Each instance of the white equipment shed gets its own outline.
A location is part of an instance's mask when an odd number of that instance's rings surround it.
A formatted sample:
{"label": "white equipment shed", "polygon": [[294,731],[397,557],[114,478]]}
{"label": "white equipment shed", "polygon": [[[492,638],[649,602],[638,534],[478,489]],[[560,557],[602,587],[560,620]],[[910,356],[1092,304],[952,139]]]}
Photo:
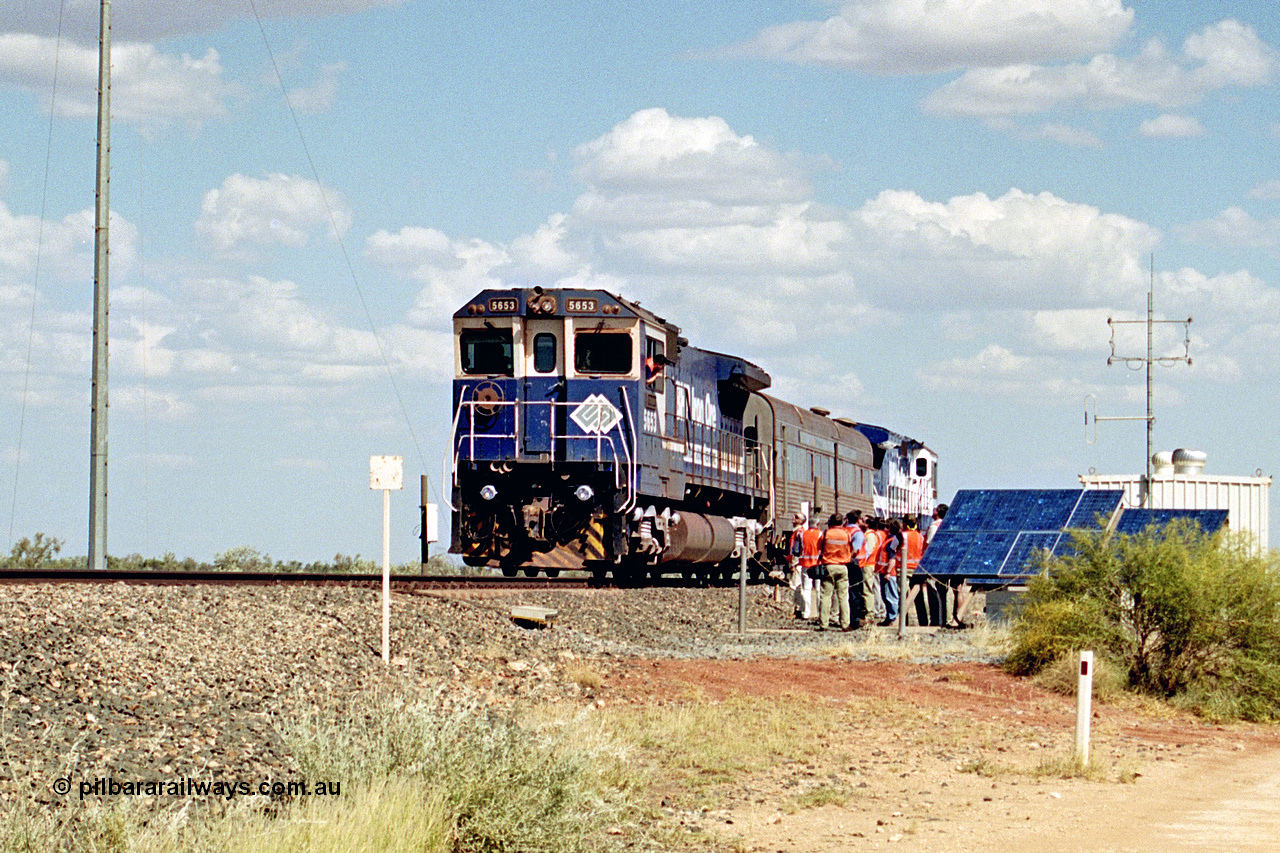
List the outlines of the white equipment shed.
{"label": "white equipment shed", "polygon": [[1172,452],[1163,451],[1153,454],[1153,471],[1148,488],[1143,488],[1147,477],[1142,474],[1081,474],[1079,479],[1086,489],[1124,489],[1123,506],[1134,508],[1167,509],[1224,509],[1228,511],[1228,527],[1234,531],[1245,531],[1252,534],[1260,551],[1269,549],[1269,490],[1272,480],[1269,476],[1225,476],[1204,474],[1206,458],[1204,452],[1180,449]]}

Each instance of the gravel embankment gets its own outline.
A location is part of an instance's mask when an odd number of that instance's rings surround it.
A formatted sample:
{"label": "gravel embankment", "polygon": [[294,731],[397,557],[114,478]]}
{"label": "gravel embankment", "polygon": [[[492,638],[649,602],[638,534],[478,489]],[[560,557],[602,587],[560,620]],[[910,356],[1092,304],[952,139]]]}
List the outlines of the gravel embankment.
{"label": "gravel embankment", "polygon": [[[226,778],[250,781],[287,778],[295,771],[275,724],[302,707],[342,708],[377,689],[421,691],[456,685],[478,690],[496,705],[523,699],[594,699],[592,679],[580,677],[585,667],[605,675],[619,662],[638,657],[740,658],[767,655],[823,655],[849,644],[851,635],[817,632],[792,620],[789,604],[775,602],[765,586],[749,590],[748,636],[738,637],[737,589],[656,589],[615,591],[463,593],[396,596],[392,603],[392,666],[381,662],[381,611],[378,591],[337,588],[182,586],[159,587],[117,585],[0,585],[0,800],[49,790],[59,776],[77,784],[101,777],[149,779]],[[947,634],[912,640],[932,660],[988,659]],[[551,630],[519,627],[509,617],[516,603],[557,608],[559,616]],[[852,659],[874,653],[856,643],[842,654]]]}

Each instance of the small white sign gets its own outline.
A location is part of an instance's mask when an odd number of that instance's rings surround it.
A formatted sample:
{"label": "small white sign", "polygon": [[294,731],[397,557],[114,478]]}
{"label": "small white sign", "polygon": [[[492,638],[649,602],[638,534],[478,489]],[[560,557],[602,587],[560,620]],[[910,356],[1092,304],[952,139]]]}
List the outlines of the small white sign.
{"label": "small white sign", "polygon": [[586,433],[596,433],[603,434],[608,432],[622,420],[623,414],[602,395],[597,393],[589,396],[571,413],[570,417]]}
{"label": "small white sign", "polygon": [[370,461],[370,490],[401,490],[403,486],[403,461],[401,456],[371,456]]}
{"label": "small white sign", "polygon": [[438,505],[429,502],[426,506],[426,542],[431,543],[439,541],[439,536]]}

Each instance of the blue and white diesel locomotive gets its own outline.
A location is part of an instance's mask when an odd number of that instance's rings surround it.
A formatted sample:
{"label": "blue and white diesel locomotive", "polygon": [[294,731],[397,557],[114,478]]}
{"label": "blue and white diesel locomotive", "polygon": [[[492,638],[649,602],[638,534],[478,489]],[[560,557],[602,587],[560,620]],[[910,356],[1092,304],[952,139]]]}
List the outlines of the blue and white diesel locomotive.
{"label": "blue and white diesel locomotive", "polygon": [[936,455],[921,443],[888,431],[785,403],[762,393],[772,383],[766,371],[743,359],[690,346],[675,325],[634,303],[601,290],[531,289],[484,290],[455,313],[451,478],[453,513],[451,550],[471,565],[497,565],[508,575],[576,568],[634,578],[677,572],[706,576],[736,572],[735,548],[744,542],[757,574],[777,560],[794,511],[930,514],[936,499]]}

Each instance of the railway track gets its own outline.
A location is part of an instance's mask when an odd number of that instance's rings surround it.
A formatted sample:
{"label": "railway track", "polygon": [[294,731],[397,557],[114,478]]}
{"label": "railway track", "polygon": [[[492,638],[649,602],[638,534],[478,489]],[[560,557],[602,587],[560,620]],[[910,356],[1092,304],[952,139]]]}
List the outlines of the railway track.
{"label": "railway track", "polygon": [[[202,572],[131,570],[0,569],[0,584],[100,584],[123,583],[139,585],[270,585],[380,587],[382,574],[358,574],[279,572]],[[399,574],[390,576],[392,590],[403,592],[437,589],[510,590],[546,589],[600,589],[639,585],[677,588],[736,585],[736,578],[708,582],[697,578],[667,577],[647,580],[642,584],[632,581],[622,584],[610,579],[601,579],[588,576],[532,577],[511,578],[493,575],[432,576]]]}
{"label": "railway track", "polygon": [[[381,587],[382,574],[357,574],[278,572],[197,572],[130,570],[73,570],[15,569],[0,571],[0,584],[63,583],[161,585],[273,585]],[[608,585],[585,577],[533,578],[507,578],[495,576],[432,576],[399,574],[391,576],[391,589],[404,592],[422,589],[581,589]]]}

